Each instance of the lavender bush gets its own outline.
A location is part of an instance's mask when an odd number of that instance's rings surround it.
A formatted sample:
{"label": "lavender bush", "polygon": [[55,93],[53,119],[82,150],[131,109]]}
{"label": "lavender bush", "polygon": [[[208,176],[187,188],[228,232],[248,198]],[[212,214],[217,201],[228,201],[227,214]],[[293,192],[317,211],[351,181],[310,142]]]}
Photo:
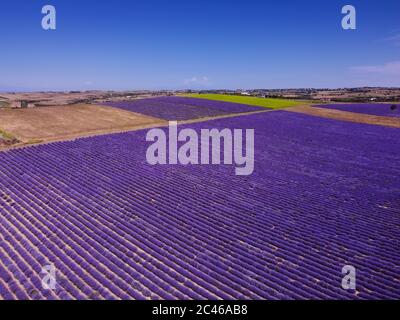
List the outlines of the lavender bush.
{"label": "lavender bush", "polygon": [[[0,153],[0,298],[9,299],[118,299],[357,299],[399,299],[400,225],[400,130],[396,129],[331,120],[281,111],[190,124],[193,129],[210,128],[255,128],[255,172],[247,177],[235,176],[233,166],[183,166],[179,165],[149,166],[146,162],[146,131],[106,135],[32,147]],[[44,291],[41,287],[41,266],[53,263],[58,272],[56,291]],[[357,268],[357,292],[341,289],[342,267],[349,264]]]}
{"label": "lavender bush", "polygon": [[394,117],[400,117],[400,105],[394,104],[329,104],[327,105],[317,105],[316,107],[326,108],[358,113],[373,115],[379,116]]}
{"label": "lavender bush", "polygon": [[265,108],[241,104],[218,101],[181,97],[159,97],[122,102],[113,102],[103,103],[106,105],[138,113],[167,120],[185,120],[217,116],[229,114],[265,110]]}

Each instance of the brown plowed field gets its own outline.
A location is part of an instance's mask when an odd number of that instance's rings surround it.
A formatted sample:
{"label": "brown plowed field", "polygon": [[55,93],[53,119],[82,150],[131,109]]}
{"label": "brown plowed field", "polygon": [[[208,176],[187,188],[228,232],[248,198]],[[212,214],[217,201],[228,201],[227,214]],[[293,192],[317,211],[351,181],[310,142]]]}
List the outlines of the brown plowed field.
{"label": "brown plowed field", "polygon": [[44,142],[71,139],[78,137],[145,128],[165,124],[166,121],[143,115],[114,108],[94,105],[82,104],[75,105],[43,107],[24,109],[4,109],[0,110],[0,128],[24,143],[35,142]]}

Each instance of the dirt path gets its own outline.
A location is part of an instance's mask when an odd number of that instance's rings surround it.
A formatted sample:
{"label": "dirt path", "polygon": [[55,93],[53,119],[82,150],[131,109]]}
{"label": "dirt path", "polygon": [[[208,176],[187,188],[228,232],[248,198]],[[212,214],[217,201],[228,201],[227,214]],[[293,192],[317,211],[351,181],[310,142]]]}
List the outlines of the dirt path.
{"label": "dirt path", "polygon": [[378,116],[363,114],[331,109],[315,107],[307,106],[296,106],[298,107],[287,108],[285,111],[301,113],[314,116],[339,120],[360,123],[386,126],[391,127],[400,128],[400,118],[390,117]]}

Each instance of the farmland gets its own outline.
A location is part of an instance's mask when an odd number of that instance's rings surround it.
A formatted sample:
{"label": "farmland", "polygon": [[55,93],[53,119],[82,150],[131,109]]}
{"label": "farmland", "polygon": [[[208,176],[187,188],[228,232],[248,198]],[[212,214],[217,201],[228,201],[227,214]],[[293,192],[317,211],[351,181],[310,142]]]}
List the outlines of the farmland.
{"label": "farmland", "polygon": [[228,102],[258,106],[263,107],[271,109],[279,109],[291,107],[305,104],[305,101],[300,101],[284,99],[268,98],[263,98],[244,96],[233,95],[211,94],[188,94],[184,96],[195,98]]}
{"label": "farmland", "polygon": [[78,137],[106,133],[130,130],[162,124],[162,120],[135,113],[96,105],[78,104],[75,105],[40,107],[24,109],[0,109],[0,128],[23,143],[45,142],[52,141],[70,139]]}
{"label": "farmland", "polygon": [[329,104],[327,105],[317,105],[316,107],[328,108],[329,109],[339,110],[357,113],[373,115],[379,116],[394,117],[400,117],[400,105],[396,104]]}
{"label": "farmland", "polygon": [[[320,117],[345,121],[375,125],[380,125],[388,127],[400,128],[400,118],[395,116],[396,112],[390,111],[389,116],[378,115],[374,115],[366,113],[364,109],[360,109],[351,105],[344,108],[346,110],[340,110],[343,108],[331,108],[327,105],[310,106],[304,105],[306,106],[298,106],[286,109],[287,111],[300,113]],[[386,111],[381,109],[377,110],[373,108],[374,113],[386,114],[388,113],[387,109]],[[351,112],[352,109],[355,112]]]}
{"label": "farmland", "polygon": [[[48,300],[68,301],[67,311],[76,316],[74,304],[93,304],[95,312],[116,317],[126,304],[131,316],[146,319],[226,318],[239,320],[277,311],[281,317],[294,312],[294,305],[330,304],[339,317],[361,314],[351,306],[371,301],[380,317],[388,310],[383,300],[400,301],[400,0],[372,1],[181,1],[93,1],[13,1],[1,1],[0,25],[2,49],[0,53],[0,304],[10,305],[10,314],[28,310],[17,305],[40,306]],[[66,314],[58,308],[56,313],[46,309],[39,316]],[[107,304],[115,304],[116,312]]]}
{"label": "farmland", "polygon": [[[203,128],[255,128],[255,172],[247,177],[234,176],[232,166],[178,165],[148,166],[146,159],[145,130],[111,134],[29,147],[0,153],[0,244],[0,298],[7,299],[336,299],[400,299],[399,267],[400,263],[400,167],[400,132],[397,128],[348,122],[283,111],[276,111],[253,114],[244,115],[183,125],[199,131]],[[183,118],[226,114],[226,109],[211,102],[205,103],[203,111],[195,111],[192,105],[179,99],[152,108],[152,115],[168,120],[188,110]],[[42,291],[40,274],[41,266],[52,263],[60,273],[59,285],[52,291]],[[341,267],[348,264],[355,266],[359,272],[356,290],[345,291],[341,287]],[[232,111],[243,112],[250,109],[243,110],[232,104]],[[116,107],[132,108],[125,103]]]}
{"label": "farmland", "polygon": [[116,102],[102,103],[105,105],[118,108],[159,118],[166,120],[187,120],[194,119],[227,115],[236,113],[240,113],[265,110],[263,108],[255,106],[236,103],[229,103],[221,101],[209,100],[199,100],[194,98],[176,97],[161,97],[159,98],[143,99],[134,101],[122,102]]}

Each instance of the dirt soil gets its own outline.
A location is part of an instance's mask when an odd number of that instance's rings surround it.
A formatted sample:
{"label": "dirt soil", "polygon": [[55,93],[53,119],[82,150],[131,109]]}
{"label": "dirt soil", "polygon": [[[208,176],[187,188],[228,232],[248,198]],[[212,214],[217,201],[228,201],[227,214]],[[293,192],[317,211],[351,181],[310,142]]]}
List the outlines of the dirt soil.
{"label": "dirt soil", "polygon": [[31,143],[46,142],[72,139],[78,137],[133,130],[166,124],[166,121],[160,119],[118,109],[109,107],[85,104],[77,104],[75,105],[43,107],[23,109],[4,109],[0,110],[0,129],[12,135],[23,143]]}
{"label": "dirt soil", "polygon": [[314,107],[308,106],[298,106],[285,109],[285,111],[296,112],[321,117],[328,118],[345,121],[369,124],[386,126],[391,127],[400,128],[400,118],[379,116],[370,115],[350,112],[338,110],[323,108]]}

